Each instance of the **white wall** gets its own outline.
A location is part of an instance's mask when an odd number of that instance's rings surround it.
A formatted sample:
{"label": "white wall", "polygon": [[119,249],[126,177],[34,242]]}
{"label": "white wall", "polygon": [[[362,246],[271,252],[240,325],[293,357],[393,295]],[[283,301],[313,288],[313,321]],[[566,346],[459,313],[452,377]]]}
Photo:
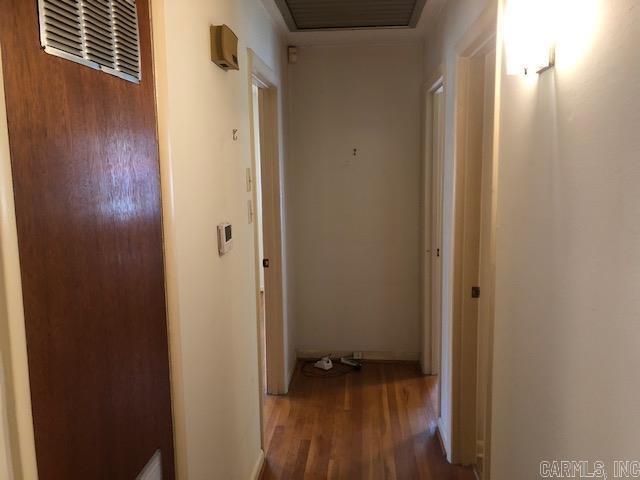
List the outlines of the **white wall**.
{"label": "white wall", "polygon": [[[165,231],[174,417],[176,434],[176,448],[180,478],[192,480],[225,479],[249,479],[260,460],[259,402],[253,225],[248,224],[247,203],[252,194],[246,191],[246,168],[250,166],[250,73],[247,69],[247,46],[280,76],[284,47],[280,33],[260,2],[255,0],[153,0],[154,38],[158,76],[159,112]],[[224,72],[210,61],[209,25],[228,24],[239,37],[240,71]],[[217,253],[216,224],[229,221],[234,228],[234,249],[221,259]],[[232,140],[232,129],[238,129],[239,141]]]}
{"label": "white wall", "polygon": [[638,433],[640,429],[640,405],[637,379],[640,366],[640,130],[640,3],[635,0],[581,0],[561,24],[566,37],[559,42],[556,68],[531,81],[502,75],[499,198],[497,249],[497,279],[493,422],[493,479],[538,479],[539,460],[568,459],[591,460],[638,459]]}
{"label": "white wall", "polygon": [[[637,459],[637,433],[640,429],[640,410],[635,379],[640,366],[638,320],[640,309],[640,204],[638,195],[640,146],[640,58],[636,52],[640,31],[640,6],[636,0],[564,0],[555,6],[574,5],[561,20],[563,36],[558,43],[556,68],[530,80],[500,74],[498,210],[492,430],[492,480],[538,479],[540,460],[590,460]],[[443,62],[447,84],[446,185],[452,189],[454,128],[455,45],[490,1],[458,1],[448,3],[441,23],[426,40],[426,79]],[[451,238],[452,203],[445,203],[446,235]],[[443,417],[447,417],[450,399],[443,400]],[[450,319],[450,303],[445,309],[445,322]],[[451,252],[445,252],[445,264],[450,265]],[[445,370],[442,381],[450,381]]]}
{"label": "white wall", "polygon": [[451,356],[453,259],[454,170],[455,96],[457,73],[457,57],[456,48],[465,34],[492,2],[491,0],[451,0],[445,6],[439,19],[425,41],[425,66],[424,77],[428,82],[442,73],[445,84],[445,132],[443,198],[443,291],[442,314],[442,358],[441,371],[442,395],[440,428],[447,453],[451,453],[451,398],[452,374],[451,370],[452,360]]}
{"label": "white wall", "polygon": [[293,271],[290,281],[295,294],[292,316],[296,323],[298,349],[302,351],[376,351],[409,354],[417,359],[419,335],[420,150],[421,46],[415,43],[383,46],[320,46],[299,48],[298,64],[290,65],[290,154],[287,165]]}
{"label": "white wall", "polygon": [[13,461],[14,457],[12,451],[12,443],[8,421],[8,413],[9,409],[7,400],[8,396],[7,388],[8,382],[5,372],[4,360],[0,355],[0,477],[9,480],[13,480]]}

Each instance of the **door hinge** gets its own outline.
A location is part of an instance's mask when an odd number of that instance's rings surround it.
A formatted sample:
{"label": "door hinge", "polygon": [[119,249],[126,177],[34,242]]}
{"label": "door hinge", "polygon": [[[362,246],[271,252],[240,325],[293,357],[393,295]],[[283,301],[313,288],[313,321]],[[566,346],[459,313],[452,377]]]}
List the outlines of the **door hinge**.
{"label": "door hinge", "polygon": [[265,268],[269,268],[269,259],[263,259],[262,264],[264,269]]}
{"label": "door hinge", "polygon": [[480,287],[476,286],[473,286],[471,290],[471,297],[474,298],[480,298]]}

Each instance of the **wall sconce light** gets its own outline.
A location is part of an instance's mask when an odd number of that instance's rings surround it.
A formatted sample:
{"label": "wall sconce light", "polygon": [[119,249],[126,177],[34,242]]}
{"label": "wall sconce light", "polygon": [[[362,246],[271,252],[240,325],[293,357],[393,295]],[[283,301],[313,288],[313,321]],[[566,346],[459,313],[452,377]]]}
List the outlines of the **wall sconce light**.
{"label": "wall sconce light", "polygon": [[530,75],[536,73],[541,73],[555,66],[555,53],[556,31],[554,19],[554,0],[506,0],[506,5],[504,19],[504,38],[507,57],[507,75]]}

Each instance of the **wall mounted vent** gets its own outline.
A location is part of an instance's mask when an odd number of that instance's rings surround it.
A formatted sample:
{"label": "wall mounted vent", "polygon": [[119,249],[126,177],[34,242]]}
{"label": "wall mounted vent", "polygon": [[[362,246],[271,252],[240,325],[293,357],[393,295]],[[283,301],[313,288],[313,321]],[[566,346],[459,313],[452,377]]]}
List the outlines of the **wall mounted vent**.
{"label": "wall mounted vent", "polygon": [[141,79],[139,33],[135,0],[38,0],[41,44],[47,53],[97,69],[135,83],[139,83]]}

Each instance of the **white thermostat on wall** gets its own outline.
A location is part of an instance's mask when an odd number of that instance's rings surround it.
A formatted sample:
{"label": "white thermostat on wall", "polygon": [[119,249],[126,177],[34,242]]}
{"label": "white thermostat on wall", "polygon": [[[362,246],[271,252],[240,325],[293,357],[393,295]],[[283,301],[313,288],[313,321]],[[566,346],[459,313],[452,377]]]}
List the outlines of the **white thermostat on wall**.
{"label": "white thermostat on wall", "polygon": [[222,256],[224,255],[232,249],[233,240],[232,233],[232,225],[228,223],[223,223],[218,225],[218,243],[219,255]]}

